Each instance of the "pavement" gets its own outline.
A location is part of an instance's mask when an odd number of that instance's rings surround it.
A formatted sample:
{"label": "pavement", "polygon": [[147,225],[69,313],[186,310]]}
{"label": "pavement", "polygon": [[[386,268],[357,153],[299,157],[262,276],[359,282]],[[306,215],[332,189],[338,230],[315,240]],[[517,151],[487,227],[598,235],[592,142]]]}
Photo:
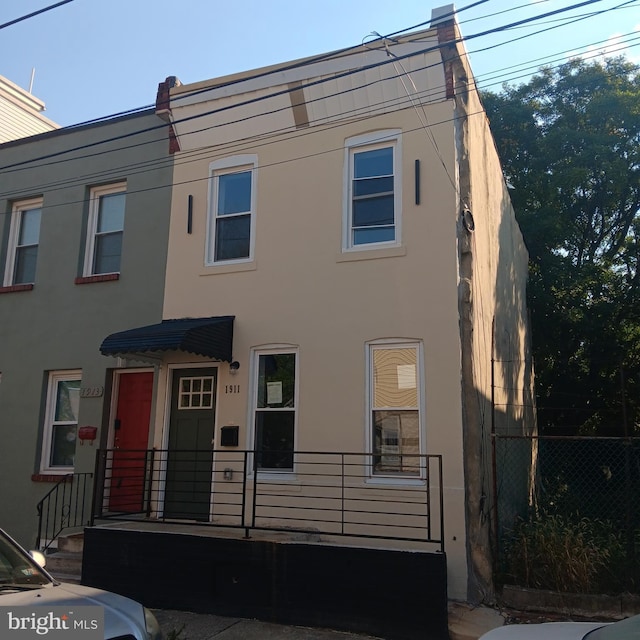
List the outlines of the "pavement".
{"label": "pavement", "polygon": [[200,614],[171,610],[153,610],[163,631],[165,640],[321,640],[379,640],[369,636],[332,630],[275,624],[251,619],[225,617],[211,614]]}
{"label": "pavement", "polygon": [[[201,614],[172,610],[153,610],[165,635],[165,640],[346,640],[382,640],[378,637],[327,629],[283,625],[250,619],[226,617],[210,614]],[[500,612],[488,607],[474,607],[461,603],[451,603],[449,607],[449,631],[451,640],[477,640],[485,631],[504,625],[505,619]]]}

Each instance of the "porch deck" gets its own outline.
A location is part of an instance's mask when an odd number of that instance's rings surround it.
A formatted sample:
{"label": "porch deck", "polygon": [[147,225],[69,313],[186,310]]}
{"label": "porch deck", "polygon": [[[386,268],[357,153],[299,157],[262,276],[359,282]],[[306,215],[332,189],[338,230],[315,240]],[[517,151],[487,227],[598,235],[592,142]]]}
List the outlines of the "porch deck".
{"label": "porch deck", "polygon": [[124,450],[98,451],[91,526],[85,529],[82,583],[124,593],[150,606],[255,618],[282,623],[330,627],[402,640],[447,638],[447,571],[444,550],[442,464],[440,456],[419,455],[405,456],[334,452],[270,452],[270,468],[265,469],[255,452],[223,449],[214,451]]}
{"label": "porch deck", "polygon": [[442,470],[441,456],[433,455],[411,455],[402,460],[388,456],[384,464],[372,454],[335,452],[288,452],[285,458],[272,454],[271,460],[285,460],[286,468],[260,469],[258,457],[253,451],[115,450],[98,451],[91,524],[119,523],[131,530],[186,532],[222,537],[334,543],[351,546],[371,545],[383,540],[385,546],[444,552]]}

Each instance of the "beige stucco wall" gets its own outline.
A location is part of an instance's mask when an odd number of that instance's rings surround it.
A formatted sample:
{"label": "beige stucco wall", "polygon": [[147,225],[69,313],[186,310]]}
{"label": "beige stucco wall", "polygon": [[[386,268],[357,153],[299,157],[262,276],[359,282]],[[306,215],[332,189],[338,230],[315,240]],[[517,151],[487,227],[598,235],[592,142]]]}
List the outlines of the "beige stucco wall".
{"label": "beige stucco wall", "polygon": [[[221,156],[218,149],[176,155],[172,215],[165,296],[164,318],[235,314],[234,357],[242,367],[232,379],[225,364],[220,367],[217,425],[240,424],[241,447],[251,446],[250,349],[273,344],[295,345],[299,351],[299,401],[296,438],[296,449],[332,451],[366,451],[365,357],[367,341],[385,338],[416,340],[424,344],[425,451],[444,455],[445,519],[446,545],[450,568],[450,594],[464,598],[466,575],[460,393],[460,346],[458,324],[455,192],[441,164],[447,165],[452,176],[454,155],[450,104],[441,101],[429,106],[429,121],[442,124],[431,127],[439,152],[435,150],[415,110],[410,108],[338,126],[310,128],[263,143],[246,143],[239,152],[258,155],[255,262],[238,267],[204,267],[209,163]],[[398,249],[342,254],[343,179],[346,138],[386,129],[402,129],[402,246]],[[414,203],[414,160],[421,160],[421,204]],[[186,233],[188,195],[193,195],[193,233]],[[223,391],[227,383],[240,384],[241,394],[225,395]],[[166,433],[166,420],[156,431]],[[238,125],[238,137],[245,131]]]}
{"label": "beige stucco wall", "polygon": [[[424,354],[424,452],[443,455],[444,521],[449,597],[460,600],[469,597],[469,549],[483,543],[475,527],[468,528],[468,489],[490,490],[490,448],[492,323],[494,315],[514,354],[523,351],[525,343],[524,287],[526,280],[526,254],[513,216],[486,120],[482,114],[461,122],[460,116],[482,110],[476,97],[465,101],[468,111],[444,97],[445,77],[439,54],[436,50],[402,62],[304,89],[307,123],[280,92],[291,86],[291,76],[277,74],[270,99],[268,78],[254,82],[244,76],[184,87],[172,91],[172,117],[181,147],[175,158],[171,224],[163,318],[235,315],[233,358],[241,364],[238,374],[230,376],[226,362],[219,365],[216,427],[240,425],[240,449],[253,446],[251,350],[276,344],[298,349],[298,399],[295,449],[357,452],[367,450],[366,354],[369,341],[392,338],[421,342]],[[342,252],[345,141],[351,137],[384,130],[402,131],[402,244],[394,249]],[[205,252],[210,162],[241,153],[257,156],[257,205],[254,261],[245,264],[205,267]],[[167,396],[172,366],[207,362],[201,357],[167,354],[160,371],[155,445],[166,446],[168,426]],[[466,386],[473,389],[477,403],[463,407],[463,351],[466,347],[472,372]],[[476,232],[468,236],[461,226],[459,213],[468,202],[476,219]],[[467,425],[480,432],[477,449],[464,452]],[[414,202],[414,161],[420,160],[421,203]],[[465,254],[474,256],[468,284],[469,301],[459,297],[465,289]],[[357,60],[363,65],[379,59],[381,52],[364,51]],[[461,316],[468,312],[473,340],[465,338]],[[189,196],[194,204],[191,234],[186,231]],[[407,95],[417,89],[423,104],[414,108]],[[433,30],[419,41],[424,49],[436,41]],[[476,459],[477,486],[464,457]],[[513,370],[497,375],[502,390],[514,386],[504,382]],[[224,393],[229,384],[239,385],[240,393]],[[517,386],[526,382],[523,371],[517,370]],[[516,410],[511,423],[521,425],[521,416]],[[362,81],[362,91],[345,91]],[[349,67],[348,61],[340,60],[340,73]],[[227,108],[235,102],[242,105],[236,112]],[[370,105],[385,103],[385,109],[371,109]],[[501,392],[495,402],[507,401]]]}

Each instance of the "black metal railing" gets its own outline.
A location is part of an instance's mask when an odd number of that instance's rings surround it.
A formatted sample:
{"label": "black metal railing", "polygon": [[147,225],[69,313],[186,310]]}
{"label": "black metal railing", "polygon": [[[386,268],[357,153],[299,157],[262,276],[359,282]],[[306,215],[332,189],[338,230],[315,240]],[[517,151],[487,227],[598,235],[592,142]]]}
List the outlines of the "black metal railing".
{"label": "black metal railing", "polygon": [[72,473],[61,477],[54,487],[37,503],[38,529],[36,544],[36,549],[46,551],[61,533],[67,529],[82,527],[88,525],[91,520],[91,481],[94,473]]}
{"label": "black metal railing", "polygon": [[295,533],[428,542],[444,549],[443,514],[442,459],[439,455],[388,456],[383,466],[378,455],[360,453],[296,451],[272,458],[286,460],[289,468],[259,468],[260,459],[252,451],[138,450],[109,449],[97,451],[93,519],[145,520],[202,524],[243,529],[246,536],[254,529]]}

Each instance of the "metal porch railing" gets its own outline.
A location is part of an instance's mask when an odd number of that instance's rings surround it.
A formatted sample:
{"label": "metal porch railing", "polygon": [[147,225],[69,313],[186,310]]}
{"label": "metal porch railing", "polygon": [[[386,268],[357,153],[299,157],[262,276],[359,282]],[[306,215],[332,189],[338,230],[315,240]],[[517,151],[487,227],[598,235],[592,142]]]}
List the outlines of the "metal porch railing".
{"label": "metal porch railing", "polygon": [[[436,455],[389,456],[382,475],[372,471],[381,468],[379,455],[363,453],[291,451],[285,453],[269,452],[269,459],[274,466],[280,464],[287,468],[259,469],[259,457],[251,451],[139,450],[110,449],[97,451],[95,488],[92,512],[94,520],[152,520],[157,522],[207,525],[242,529],[248,538],[252,529],[321,535],[411,541],[431,543],[444,551],[443,513],[442,456]],[[399,475],[398,469],[403,469],[406,475]]]}
{"label": "metal porch railing", "polygon": [[61,477],[55,486],[37,503],[38,529],[36,544],[36,549],[46,551],[62,532],[67,529],[82,527],[88,525],[91,519],[91,481],[94,473],[72,473]]}

